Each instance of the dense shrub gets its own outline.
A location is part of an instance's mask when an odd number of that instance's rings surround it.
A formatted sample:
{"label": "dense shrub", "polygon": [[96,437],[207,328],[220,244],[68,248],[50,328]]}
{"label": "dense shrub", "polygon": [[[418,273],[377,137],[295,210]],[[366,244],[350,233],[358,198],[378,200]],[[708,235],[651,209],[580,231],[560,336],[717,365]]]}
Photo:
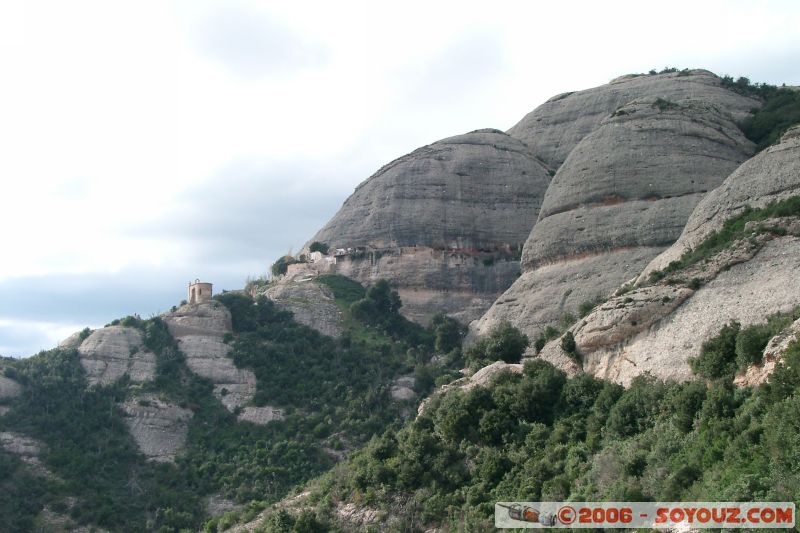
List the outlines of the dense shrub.
{"label": "dense shrub", "polygon": [[529,338],[508,322],[503,321],[492,329],[488,335],[466,350],[466,357],[471,368],[476,369],[498,360],[508,363],[518,363],[529,344]]}

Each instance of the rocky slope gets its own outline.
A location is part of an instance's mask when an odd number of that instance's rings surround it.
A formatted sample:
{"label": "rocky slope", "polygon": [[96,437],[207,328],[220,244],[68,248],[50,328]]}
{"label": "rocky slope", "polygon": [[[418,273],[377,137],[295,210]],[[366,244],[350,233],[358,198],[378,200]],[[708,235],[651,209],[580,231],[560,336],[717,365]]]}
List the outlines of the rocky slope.
{"label": "rocky slope", "polygon": [[246,405],[252,400],[256,390],[256,376],[249,370],[237,368],[232,359],[227,356],[231,348],[224,340],[225,333],[232,333],[231,317],[230,312],[223,306],[216,302],[185,305],[163,316],[171,334],[177,341],[179,349],[185,354],[187,367],[193,372],[212,381],[214,385],[214,395],[231,411],[239,410],[238,419],[244,421],[263,424],[281,418],[282,412],[278,409],[269,406],[257,407]]}
{"label": "rocky slope", "polygon": [[243,406],[251,400],[255,392],[256,380],[252,372],[237,368],[227,355],[231,347],[223,341],[224,334],[231,332],[231,317],[229,312],[224,306],[213,303],[185,305],[163,317],[173,338],[177,340],[179,349],[185,354],[187,366],[193,372],[214,382],[214,394],[231,411],[238,407]]}
{"label": "rocky slope", "polygon": [[534,155],[540,158],[554,170],[558,169],[570,153],[584,137],[599,127],[604,120],[621,106],[637,99],[648,97],[658,97],[671,101],[690,99],[704,102],[728,110],[736,121],[744,118],[752,108],[760,105],[756,100],[736,94],[722,86],[720,78],[709,71],[698,69],[653,75],[628,75],[617,78],[605,85],[586,90],[566,93],[555,96],[531,112],[508,131],[509,135],[519,139],[528,145]]}
{"label": "rocky slope", "polygon": [[[155,373],[155,355],[144,348],[142,332],[136,328],[120,326],[110,326],[93,331],[78,347],[82,365],[86,373],[88,385],[110,385],[124,375],[128,375],[133,382],[141,382],[153,380]],[[61,344],[66,347],[75,344],[74,340],[70,342],[71,337]]]}
{"label": "rocky slope", "polygon": [[334,217],[312,239],[336,248],[362,250],[367,252],[340,260],[335,270],[367,284],[381,277],[394,281],[404,301],[406,315],[422,321],[440,309],[475,317],[503,290],[511,284],[518,269],[515,252],[525,241],[537,216],[544,192],[550,180],[549,169],[529,153],[525,144],[497,130],[480,130],[442,140],[421,148],[386,165],[359,186]]}
{"label": "rocky slope", "polygon": [[[726,248],[701,262],[673,273],[654,283],[650,276],[641,276],[636,288],[601,305],[571,329],[582,357],[583,369],[597,376],[627,383],[638,374],[649,372],[659,377],[683,380],[692,378],[687,360],[698,355],[703,342],[718,333],[722,326],[735,319],[744,326],[764,321],[770,314],[788,311],[800,304],[800,293],[797,289],[797,273],[800,269],[800,217],[783,217],[759,222],[748,222],[744,229],[746,237],[732,242]],[[678,258],[687,250],[693,248],[732,217],[744,211],[745,206],[763,207],[771,201],[800,196],[800,128],[794,128],[785,134],[779,144],[760,153],[742,165],[697,206],[679,240],[654,261],[644,272],[652,272]],[[557,339],[543,349],[543,357],[554,360],[561,351]],[[697,280],[692,287],[684,287],[688,280]],[[778,230],[763,231],[764,227]]]}
{"label": "rocky slope", "polygon": [[274,284],[261,291],[256,291],[254,295],[262,294],[273,301],[280,307],[292,312],[296,321],[317,330],[321,333],[333,337],[339,337],[342,333],[342,314],[335,302],[332,292],[325,286],[315,282],[313,278],[317,273],[311,269],[295,270]]}
{"label": "rocky slope", "polygon": [[623,283],[638,275],[649,262],[678,238],[693,209],[704,196],[753,153],[754,148],[737,127],[728,111],[700,100],[671,101],[653,97],[634,100],[620,107],[574,148],[555,176],[545,196],[538,220],[525,245],[522,258],[523,274],[478,322],[472,325],[473,334],[483,335],[502,320],[507,320],[533,338],[547,326],[558,323],[561,316],[567,313],[577,315],[581,304],[605,298]]}
{"label": "rocky slope", "polygon": [[191,411],[163,400],[152,393],[138,396],[131,397],[122,404],[122,408],[126,416],[125,421],[133,437],[143,454],[151,460],[159,462],[170,462],[174,460],[176,454],[185,445],[189,421],[192,417]]}

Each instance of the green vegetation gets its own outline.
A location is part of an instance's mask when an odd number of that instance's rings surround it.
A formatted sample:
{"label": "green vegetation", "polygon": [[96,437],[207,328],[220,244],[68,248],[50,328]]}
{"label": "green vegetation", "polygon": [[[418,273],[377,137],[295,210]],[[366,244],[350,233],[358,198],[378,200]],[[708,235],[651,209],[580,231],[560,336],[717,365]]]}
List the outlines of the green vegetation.
{"label": "green vegetation", "polygon": [[465,356],[469,366],[473,371],[499,360],[509,363],[518,363],[529,344],[529,339],[507,321],[503,321],[491,330],[490,333],[465,351]]}
{"label": "green vegetation", "polygon": [[759,389],[735,389],[729,379],[716,380],[709,388],[703,383],[664,383],[642,375],[634,380],[628,389],[581,374],[570,379],[547,363],[536,360],[526,363],[523,374],[502,374],[489,387],[452,391],[431,403],[424,415],[398,432],[386,432],[320,480],[310,501],[316,503],[316,519],[333,521],[330,501],[347,501],[378,510],[390,529],[409,531],[437,527],[447,530],[490,531],[495,501],[539,501],[568,499],[582,501],[797,501],[800,490],[800,443],[797,439],[800,417],[800,343],[794,343],[768,384]]}
{"label": "green vegetation", "polygon": [[[672,262],[662,270],[652,272],[649,279],[652,283],[658,281],[669,275],[708,259],[728,248],[737,241],[752,237],[753,233],[745,231],[745,227],[748,222],[756,222],[779,217],[800,216],[800,197],[796,196],[777,202],[772,202],[763,208],[755,209],[748,207],[740,214],[725,221],[721,229],[713,233],[697,246],[683,255],[680,259]],[[780,233],[780,228],[774,228],[762,225],[755,228],[756,233]]]}
{"label": "green vegetation", "polygon": [[577,362],[580,362],[580,356],[578,352],[576,342],[572,333],[573,332],[567,331],[562,338],[561,343],[562,348],[571,358]]}
{"label": "green vegetation", "polygon": [[800,306],[789,313],[778,313],[771,315],[765,323],[752,325],[744,328],[737,322],[733,322],[723,327],[719,334],[705,342],[701,348],[701,354],[690,362],[693,372],[708,379],[716,379],[721,378],[732,379],[736,371],[744,371],[750,364],[759,364],[762,360],[763,352],[770,338],[778,334],[794,321],[800,318]]}
{"label": "green vegetation", "polygon": [[320,252],[324,255],[327,255],[329,251],[329,245],[318,241],[314,241],[309,247],[309,252]]}
{"label": "green vegetation", "polygon": [[666,100],[659,97],[655,101],[652,105],[653,108],[658,108],[662,112],[671,109],[679,107],[677,104],[671,101]]}
{"label": "green vegetation", "polygon": [[299,261],[290,255],[285,255],[276,260],[271,267],[271,272],[273,276],[277,276],[286,274],[289,265],[298,263]]}
{"label": "green vegetation", "polygon": [[[141,329],[145,347],[156,354],[155,381],[133,385],[126,377],[107,387],[87,387],[84,371],[76,350],[50,350],[24,360],[4,361],[4,373],[23,384],[23,396],[6,402],[13,409],[0,419],[0,431],[13,431],[41,441],[45,446],[41,461],[57,478],[50,479],[35,475],[15,457],[0,451],[0,485],[4,490],[0,531],[31,530],[44,504],[79,524],[90,524],[116,531],[194,531],[202,525],[204,497],[215,493],[246,505],[240,516],[252,516],[299,484],[329,469],[335,462],[335,454],[345,453],[402,421],[404,405],[389,398],[390,383],[399,375],[414,374],[418,379],[417,390],[426,394],[436,380],[453,374],[449,368],[429,363],[435,339],[459,352],[462,327],[443,317],[431,331],[408,324],[397,312],[400,303],[380,288],[371,293],[356,283],[340,276],[327,276],[319,281],[330,287],[345,313],[346,331],[337,341],[295,322],[291,315],[263,298],[256,300],[239,293],[224,293],[216,298],[216,305],[226,305],[231,312],[234,333],[225,337],[236,365],[252,369],[259,381],[253,404],[283,408],[285,419],[262,426],[241,422],[213,396],[213,383],[189,371],[182,354],[161,318],[126,317],[113,323]],[[186,445],[174,464],[148,462],[130,436],[120,404],[127,399],[146,405],[145,392],[192,411]],[[371,316],[367,325],[348,313],[349,306],[366,298],[376,306],[377,318]],[[295,531],[317,531],[311,517],[291,518]],[[233,518],[231,514],[207,523],[209,530]],[[455,327],[459,337],[453,341],[446,332]],[[386,297],[393,305],[387,308],[380,306]]]}
{"label": "green vegetation", "polygon": [[723,76],[722,85],[744,95],[758,98],[763,100],[763,105],[753,110],[751,116],[742,121],[739,125],[746,137],[755,143],[759,151],[779,141],[784,132],[792,126],[800,123],[800,91],[766,84],[752,84],[748,78],[742,76],[736,80],[729,76]]}

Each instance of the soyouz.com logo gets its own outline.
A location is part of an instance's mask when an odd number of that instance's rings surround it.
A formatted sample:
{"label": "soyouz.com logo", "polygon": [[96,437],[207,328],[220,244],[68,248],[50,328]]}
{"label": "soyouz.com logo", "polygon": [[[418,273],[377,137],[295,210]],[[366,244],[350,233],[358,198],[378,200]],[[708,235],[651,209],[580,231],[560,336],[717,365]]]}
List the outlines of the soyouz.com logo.
{"label": "soyouz.com logo", "polygon": [[498,502],[495,506],[495,526],[499,528],[653,528],[657,529],[738,528],[793,528],[795,524],[795,505],[791,502]]}

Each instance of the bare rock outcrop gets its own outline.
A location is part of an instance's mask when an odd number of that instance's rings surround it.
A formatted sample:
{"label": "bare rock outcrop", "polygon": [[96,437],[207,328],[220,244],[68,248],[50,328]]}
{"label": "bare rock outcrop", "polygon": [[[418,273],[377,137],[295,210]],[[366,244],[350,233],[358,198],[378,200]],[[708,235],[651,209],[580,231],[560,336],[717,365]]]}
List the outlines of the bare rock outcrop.
{"label": "bare rock outcrop", "polygon": [[127,399],[122,405],[125,415],[125,420],[130,432],[143,454],[151,460],[158,462],[168,462],[173,461],[176,455],[184,446],[188,430],[188,424],[193,415],[191,411],[165,401],[154,394],[145,394]]}
{"label": "bare rock outcrop", "polygon": [[227,357],[231,347],[223,341],[225,333],[231,332],[231,317],[229,311],[222,305],[215,302],[185,305],[163,316],[171,334],[177,340],[179,349],[186,355],[186,363],[191,371],[214,382],[214,394],[230,411],[249,403],[255,394],[256,386],[256,376],[249,370],[237,368],[231,358]]}
{"label": "bare rock outcrop", "polygon": [[401,376],[394,380],[391,386],[390,393],[393,400],[398,401],[405,401],[412,400],[416,395],[414,388],[416,381],[413,376]]}
{"label": "bare rock outcrop", "polygon": [[649,262],[678,238],[686,221],[701,198],[751,155],[754,148],[735,125],[729,113],[703,101],[685,100],[674,102],[658,98],[645,98],[624,104],[575,147],[557,173],[546,193],[538,221],[525,245],[522,256],[523,274],[471,328],[473,335],[483,335],[501,321],[508,320],[532,338],[567,312],[575,315],[582,303],[605,299],[623,283],[638,275]]}
{"label": "bare rock outcrop", "polygon": [[[742,212],[747,206],[762,207],[771,201],[800,196],[800,127],[787,132],[779,144],[767,149],[743,164],[697,206],[679,241],[652,263],[638,280],[639,286],[625,296],[615,298],[600,306],[572,328],[583,362],[583,369],[595,375],[627,384],[636,375],[647,372],[664,379],[687,380],[693,377],[687,360],[699,355],[703,342],[716,335],[724,325],[734,320],[745,326],[762,322],[775,312],[788,312],[800,304],[800,291],[796,290],[800,259],[800,217],[788,216],[746,223],[743,238],[732,242],[712,256],[678,271],[653,284],[649,273],[680,257],[722,226],[726,220]],[[786,335],[773,339],[766,351],[763,365],[752,367],[736,378],[739,384],[753,384],[763,382],[790,340],[791,329]],[[658,293],[676,289],[676,294],[662,306],[658,306]],[[669,288],[669,284],[680,286],[690,280],[697,280],[696,290]],[[639,307],[637,294],[651,294],[650,303]],[[781,231],[759,232],[760,226],[780,229]]]}
{"label": "bare rock outcrop", "polygon": [[442,140],[421,148],[386,165],[359,186],[333,218],[311,239],[329,244],[332,249],[354,249],[357,253],[342,257],[333,270],[368,284],[381,277],[393,281],[404,301],[403,313],[410,318],[422,322],[440,310],[475,318],[515,279],[519,268],[516,253],[527,237],[535,221],[550,175],[548,168],[531,155],[523,143],[497,130],[480,130]]}
{"label": "bare rock outcrop", "polygon": [[124,375],[128,375],[133,382],[142,382],[152,380],[155,374],[155,355],[143,346],[143,333],[136,328],[120,326],[110,326],[93,331],[78,347],[81,363],[86,372],[86,378],[89,385],[110,385]]}
{"label": "bare rock outcrop", "polygon": [[552,169],[557,170],[584,137],[599,127],[604,120],[621,106],[639,98],[658,97],[672,101],[691,99],[714,105],[730,112],[735,120],[741,120],[755,107],[761,106],[759,101],[736,93],[722,86],[720,78],[709,71],[694,70],[653,75],[629,75],[618,78],[605,85],[586,90],[561,94],[553,97],[527,115],[507,132],[511,135],[521,140],[529,146],[533,154],[545,161]]}
{"label": "bare rock outcrop", "polygon": [[72,334],[58,343],[58,348],[63,349],[77,349],[85,339],[84,331],[77,331]]}
{"label": "bare rock outcrop", "polygon": [[647,372],[661,378],[682,381],[693,378],[687,359],[699,355],[702,343],[717,334],[724,325],[735,320],[745,326],[762,322],[768,316],[776,312],[788,312],[800,303],[800,292],[785,289],[796,282],[796,274],[800,268],[800,239],[792,235],[771,240],[748,261],[733,266],[705,284],[664,319],[645,330],[613,346],[607,346],[586,355],[583,368],[592,374],[626,384],[635,376]]}
{"label": "bare rock outcrop", "polygon": [[237,420],[244,422],[249,422],[260,425],[264,425],[275,420],[282,420],[284,417],[284,411],[279,408],[268,406],[257,407],[253,406],[248,406],[243,408],[237,417]]}
{"label": "bare rock outcrop", "polygon": [[268,286],[263,293],[267,298],[274,301],[279,307],[292,312],[296,321],[317,330],[322,334],[337,338],[342,334],[343,329],[342,322],[343,318],[342,313],[335,301],[332,292],[327,287],[314,281],[317,272],[311,269],[296,271],[280,280],[276,284]]}
{"label": "bare rock outcrop", "polygon": [[786,132],[779,143],[764,150],[742,165],[720,186],[705,196],[689,218],[681,235],[675,244],[652,261],[642,273],[640,280],[644,280],[655,270],[659,270],[665,267],[672,261],[678,259],[688,250],[696,246],[712,233],[720,229],[726,220],[743,212],[748,206],[752,208],[762,208],[771,202],[783,200],[800,194],[800,126],[795,126]]}
{"label": "bare rock outcrop", "polygon": [[5,431],[0,433],[0,448],[9,453],[16,456],[29,467],[34,474],[45,477],[55,477],[44,465],[41,460],[41,455],[46,449],[45,445],[37,440],[19,433]]}

